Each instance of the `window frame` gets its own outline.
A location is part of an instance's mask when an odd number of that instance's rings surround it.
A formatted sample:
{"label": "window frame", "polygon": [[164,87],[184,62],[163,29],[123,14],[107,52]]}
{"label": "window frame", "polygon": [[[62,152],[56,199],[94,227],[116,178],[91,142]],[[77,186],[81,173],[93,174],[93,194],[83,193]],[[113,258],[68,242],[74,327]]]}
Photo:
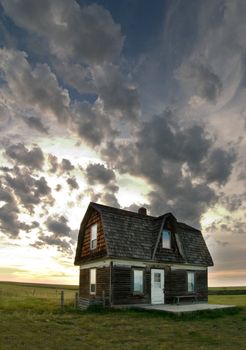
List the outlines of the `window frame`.
{"label": "window frame", "polygon": [[[187,292],[191,294],[196,292],[196,280],[195,275],[196,277],[195,271],[187,271]],[[190,284],[189,283],[189,275],[193,276],[193,285],[193,289],[191,290],[189,290],[189,285],[190,285],[192,285],[192,283]]]}
{"label": "window frame", "polygon": [[[172,248],[172,235],[171,231],[167,229],[163,229],[162,232],[162,247],[163,249],[167,249],[171,250]],[[164,246],[164,238],[163,240],[164,233],[168,233],[169,235],[169,244],[168,248],[167,246]]]}
{"label": "window frame", "polygon": [[[132,291],[134,295],[143,295],[145,290],[145,270],[140,268],[134,267],[132,269]],[[135,285],[135,281],[134,279],[135,275],[134,271],[142,272],[142,291],[136,290],[134,289]]]}
{"label": "window frame", "polygon": [[[96,270],[98,269],[94,268],[92,268],[88,271],[90,271],[89,274],[89,289],[90,295],[95,295],[96,293],[96,282],[97,272]],[[92,283],[92,271],[94,271],[95,282],[94,280],[95,283]],[[95,290],[92,290],[92,285],[95,285]]]}
{"label": "window frame", "polygon": [[[97,223],[95,224],[93,224],[90,229],[90,250],[94,250],[98,247],[97,246],[98,228]],[[96,233],[96,237],[94,238],[93,238],[93,228],[96,228],[95,235]],[[95,242],[95,246],[93,246],[93,242]]]}

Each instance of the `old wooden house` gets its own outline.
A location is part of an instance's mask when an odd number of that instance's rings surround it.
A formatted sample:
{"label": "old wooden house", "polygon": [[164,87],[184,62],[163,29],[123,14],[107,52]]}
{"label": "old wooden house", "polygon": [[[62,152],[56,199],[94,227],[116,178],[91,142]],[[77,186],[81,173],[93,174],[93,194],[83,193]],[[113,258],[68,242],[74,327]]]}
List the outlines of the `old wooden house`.
{"label": "old wooden house", "polygon": [[91,304],[97,303],[111,306],[129,304],[159,304],[189,301],[207,301],[208,293],[207,281],[208,267],[213,265],[213,261],[200,231],[190,226],[180,222],[170,213],[157,217],[147,215],[145,208],[140,208],[138,213],[119,209],[91,202],[82,221],[79,233],[75,261],[80,268],[79,302],[81,308],[86,307]]}

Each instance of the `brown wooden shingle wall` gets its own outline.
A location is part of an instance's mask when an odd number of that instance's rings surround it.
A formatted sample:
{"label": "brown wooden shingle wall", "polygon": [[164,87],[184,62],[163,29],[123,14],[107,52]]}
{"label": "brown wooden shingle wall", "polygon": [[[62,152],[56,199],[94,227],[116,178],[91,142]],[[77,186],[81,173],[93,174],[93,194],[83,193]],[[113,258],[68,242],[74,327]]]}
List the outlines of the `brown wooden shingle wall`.
{"label": "brown wooden shingle wall", "polygon": [[[166,292],[165,299],[166,303],[172,302],[173,299],[172,296],[179,295],[188,295],[187,276],[187,270],[175,270],[171,271],[168,267],[165,271],[165,294]],[[198,301],[207,301],[208,290],[207,289],[207,270],[203,270],[201,271],[195,271],[195,292],[198,296]]]}
{"label": "brown wooden shingle wall", "polygon": [[134,267],[118,267],[114,266],[112,270],[112,302],[114,305],[125,304],[133,304],[150,303],[150,269],[144,269],[144,292],[141,296],[133,293],[133,271],[132,271]]}
{"label": "brown wooden shingle wall", "polygon": [[84,303],[84,305],[88,305],[98,303],[103,305],[104,301],[107,306],[109,304],[110,290],[110,267],[102,267],[100,268],[96,268],[96,294],[90,294],[90,269],[84,269],[80,270],[80,280],[79,293],[81,307]]}
{"label": "brown wooden shingle wall", "polygon": [[[103,228],[100,215],[97,211],[93,211],[88,221],[86,226],[82,244],[81,259],[82,261],[87,260],[93,259],[99,257],[105,256],[107,252],[106,248],[106,244],[104,235]],[[96,249],[90,250],[90,246],[91,226],[95,224],[97,224],[97,245]]]}

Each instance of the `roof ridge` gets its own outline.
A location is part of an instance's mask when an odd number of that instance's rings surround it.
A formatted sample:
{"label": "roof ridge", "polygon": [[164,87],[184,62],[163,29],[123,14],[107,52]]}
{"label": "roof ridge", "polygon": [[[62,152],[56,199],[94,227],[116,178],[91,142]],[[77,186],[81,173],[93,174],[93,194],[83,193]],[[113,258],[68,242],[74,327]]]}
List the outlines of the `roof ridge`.
{"label": "roof ridge", "polygon": [[106,205],[93,202],[90,202],[90,206],[91,205],[94,207],[98,207],[104,209],[110,209],[108,210],[113,211],[124,214],[125,215],[134,216],[145,219],[158,219],[159,217],[152,216],[150,215],[141,214],[137,212],[135,212],[128,210],[119,208],[111,207],[113,206],[108,206]]}

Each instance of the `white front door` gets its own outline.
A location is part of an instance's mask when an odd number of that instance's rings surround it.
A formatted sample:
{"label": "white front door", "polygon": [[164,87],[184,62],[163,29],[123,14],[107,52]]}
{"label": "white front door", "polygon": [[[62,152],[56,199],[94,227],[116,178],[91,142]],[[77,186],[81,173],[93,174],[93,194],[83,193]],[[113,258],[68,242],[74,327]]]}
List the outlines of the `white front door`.
{"label": "white front door", "polygon": [[164,270],[162,269],[151,269],[151,304],[164,304]]}

